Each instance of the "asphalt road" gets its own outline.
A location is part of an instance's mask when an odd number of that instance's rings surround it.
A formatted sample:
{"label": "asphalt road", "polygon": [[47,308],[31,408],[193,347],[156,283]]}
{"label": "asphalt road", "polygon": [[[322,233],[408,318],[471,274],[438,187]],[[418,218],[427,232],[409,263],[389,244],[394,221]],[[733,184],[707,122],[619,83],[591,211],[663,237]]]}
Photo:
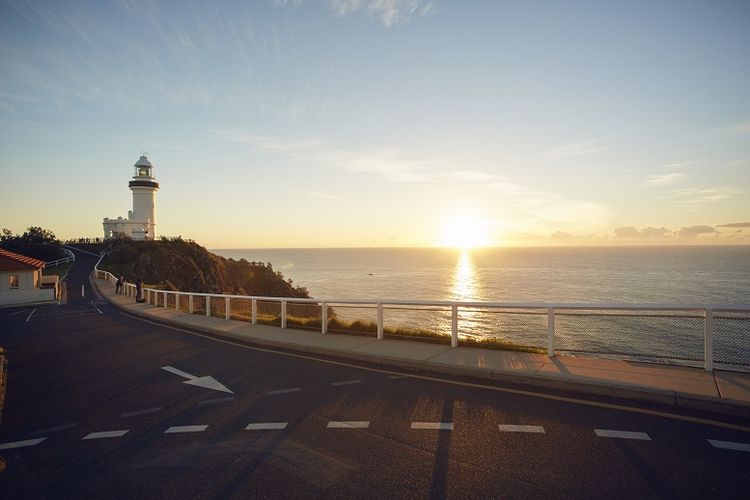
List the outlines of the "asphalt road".
{"label": "asphalt road", "polygon": [[[503,392],[504,385],[483,381],[446,378],[418,372],[398,373],[378,366],[258,349],[149,323],[126,315],[95,297],[87,279],[96,258],[82,254],[68,277],[68,303],[62,306],[0,310],[0,345],[7,347],[9,362],[7,398],[0,433],[0,454],[8,464],[0,479],[0,498],[23,498],[515,498],[564,497],[587,498],[748,498],[750,462],[750,421],[647,404],[610,410],[587,402],[623,402],[555,392],[574,400],[562,401]],[[233,393],[183,383],[189,377],[211,376]],[[674,417],[647,413],[653,411],[676,413]],[[685,421],[683,415],[706,421]]]}

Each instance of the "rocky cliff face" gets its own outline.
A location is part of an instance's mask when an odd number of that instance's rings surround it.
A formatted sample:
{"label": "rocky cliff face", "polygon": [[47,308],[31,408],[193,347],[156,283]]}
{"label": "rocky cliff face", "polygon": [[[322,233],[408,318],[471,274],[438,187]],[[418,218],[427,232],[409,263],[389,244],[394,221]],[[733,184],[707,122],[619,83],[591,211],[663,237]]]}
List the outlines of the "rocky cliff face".
{"label": "rocky cliff face", "polygon": [[275,272],[270,264],[252,263],[242,259],[236,261],[213,254],[195,242],[178,239],[150,241],[135,241],[127,239],[116,239],[107,243],[107,254],[99,267],[116,275],[124,275],[127,280],[133,282],[139,277],[146,283],[152,285],[162,285],[168,289],[183,291],[281,297],[309,297],[306,289],[292,286],[281,273]]}

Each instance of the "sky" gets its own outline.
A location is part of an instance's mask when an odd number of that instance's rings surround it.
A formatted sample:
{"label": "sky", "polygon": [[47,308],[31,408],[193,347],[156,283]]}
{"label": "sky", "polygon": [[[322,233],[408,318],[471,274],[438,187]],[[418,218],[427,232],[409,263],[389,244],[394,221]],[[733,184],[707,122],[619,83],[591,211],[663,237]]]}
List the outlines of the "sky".
{"label": "sky", "polygon": [[446,0],[66,1],[0,1],[0,225],[18,233],[33,225],[48,228],[61,238],[103,236],[102,218],[126,216],[133,200],[127,185],[139,155],[147,152],[161,187],[157,197],[157,235],[189,237],[210,248],[465,246],[627,244],[750,244],[750,3],[742,1],[470,1]]}

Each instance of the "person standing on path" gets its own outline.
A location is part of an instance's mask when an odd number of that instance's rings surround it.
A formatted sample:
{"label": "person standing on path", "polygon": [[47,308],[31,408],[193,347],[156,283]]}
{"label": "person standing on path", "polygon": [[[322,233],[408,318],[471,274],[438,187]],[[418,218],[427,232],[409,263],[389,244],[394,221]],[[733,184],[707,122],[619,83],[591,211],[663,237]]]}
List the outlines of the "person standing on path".
{"label": "person standing on path", "polygon": [[141,298],[142,290],[142,281],[139,276],[136,281],[135,283],[136,291],[136,302],[139,303],[143,302],[143,299]]}
{"label": "person standing on path", "polygon": [[116,285],[116,294],[120,294],[123,286],[123,277],[121,276],[117,278]]}

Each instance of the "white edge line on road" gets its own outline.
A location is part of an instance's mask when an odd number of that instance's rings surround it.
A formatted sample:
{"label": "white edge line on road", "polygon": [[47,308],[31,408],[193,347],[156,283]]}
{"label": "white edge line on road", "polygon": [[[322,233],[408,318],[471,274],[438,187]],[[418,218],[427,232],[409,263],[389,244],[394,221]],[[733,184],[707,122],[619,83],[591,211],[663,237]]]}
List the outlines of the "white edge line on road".
{"label": "white edge line on road", "polygon": [[198,405],[209,405],[222,403],[226,402],[233,401],[236,399],[233,395],[228,397],[217,398],[211,399],[203,400],[198,403]]}
{"label": "white edge line on road", "polygon": [[82,440],[103,439],[108,438],[112,438],[121,437],[128,433],[130,429],[126,429],[122,430],[106,431],[94,432],[90,433],[83,437]]}
{"label": "white edge line on road", "polygon": [[302,389],[299,387],[294,387],[296,388],[282,389],[269,391],[268,394],[269,395],[283,394],[295,392],[300,392]]}
{"label": "white edge line on road", "polygon": [[453,430],[453,423],[449,422],[411,422],[411,429],[430,430]]}
{"label": "white edge line on road", "polygon": [[19,314],[27,312],[28,309],[24,309],[26,308],[23,309],[9,313],[8,316],[18,315]]}
{"label": "white edge line on road", "polygon": [[96,310],[100,315],[103,315],[103,313],[96,305],[92,300],[90,303]]}
{"label": "white edge line on road", "polygon": [[327,428],[332,429],[359,429],[368,428],[371,422],[367,421],[331,421],[327,424]]}
{"label": "white edge line on road", "polygon": [[598,429],[594,429],[595,434],[600,437],[617,438],[623,439],[646,440],[650,441],[651,439],[649,435],[645,433],[641,432],[625,431],[620,430]]}
{"label": "white edge line on road", "polygon": [[619,404],[594,401],[530,391],[475,383],[452,380],[432,376],[413,374],[408,374],[380,368],[374,368],[283,351],[281,347],[276,349],[259,347],[225,339],[161,323],[120,311],[120,314],[135,320],[210,340],[245,349],[308,360],[332,365],[353,368],[369,372],[402,376],[406,378],[487,390],[579,405],[671,419],[750,433],[750,426],[734,424],[662,411],[652,410]]}
{"label": "white edge line on road", "polygon": [[499,430],[502,432],[510,432],[533,433],[545,433],[545,429],[541,426],[527,425],[501,424],[499,424]]}
{"label": "white edge line on road", "polygon": [[9,442],[0,444],[0,450],[8,449],[12,449],[25,447],[34,446],[42,442],[48,438],[46,436],[41,438],[32,439],[26,440],[13,442]]}
{"label": "white edge line on road", "polygon": [[750,444],[746,443],[735,442],[716,440],[709,439],[707,440],[713,447],[717,448],[730,450],[737,451],[750,452]]}
{"label": "white edge line on road", "polygon": [[181,433],[187,433],[202,432],[207,429],[208,425],[188,425],[184,426],[174,426],[170,427],[164,431],[164,434]]}
{"label": "white edge line on road", "polygon": [[331,383],[332,386],[340,386],[356,384],[360,384],[362,381],[358,379],[353,380],[335,382]]}
{"label": "white edge line on road", "polygon": [[288,424],[287,422],[269,422],[265,423],[251,423],[246,426],[245,430],[282,430],[286,428]]}
{"label": "white edge line on road", "polygon": [[36,308],[34,308],[28,316],[25,321],[25,322],[29,322],[29,321],[35,312],[36,310]]}

